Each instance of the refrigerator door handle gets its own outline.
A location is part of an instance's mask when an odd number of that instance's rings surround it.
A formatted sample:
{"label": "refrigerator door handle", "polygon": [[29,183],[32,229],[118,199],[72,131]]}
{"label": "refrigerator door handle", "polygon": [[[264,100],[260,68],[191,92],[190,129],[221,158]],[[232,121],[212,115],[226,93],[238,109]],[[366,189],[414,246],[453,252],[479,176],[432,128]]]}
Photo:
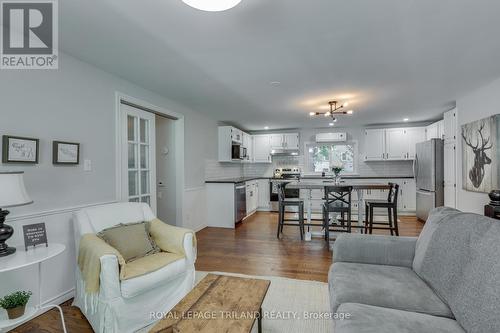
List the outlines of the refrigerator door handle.
{"label": "refrigerator door handle", "polygon": [[416,183],[418,180],[418,156],[419,155],[415,154],[415,158],[413,162],[413,170],[415,181]]}

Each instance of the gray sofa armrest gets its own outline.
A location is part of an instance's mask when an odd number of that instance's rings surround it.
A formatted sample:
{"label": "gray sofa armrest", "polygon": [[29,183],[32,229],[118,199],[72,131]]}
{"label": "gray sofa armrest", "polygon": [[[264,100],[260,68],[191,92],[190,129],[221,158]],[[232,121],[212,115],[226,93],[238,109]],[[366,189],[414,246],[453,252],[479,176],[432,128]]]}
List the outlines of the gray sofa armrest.
{"label": "gray sofa armrest", "polygon": [[409,267],[411,269],[415,253],[416,237],[402,237],[386,236],[357,234],[341,234],[335,241],[333,249],[333,262],[346,262],[372,264],[398,266]]}

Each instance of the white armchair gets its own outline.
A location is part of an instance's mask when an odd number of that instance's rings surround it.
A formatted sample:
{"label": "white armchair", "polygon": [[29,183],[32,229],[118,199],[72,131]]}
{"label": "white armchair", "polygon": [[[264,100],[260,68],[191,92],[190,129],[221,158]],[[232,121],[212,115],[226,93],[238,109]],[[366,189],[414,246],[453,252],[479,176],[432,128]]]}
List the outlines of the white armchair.
{"label": "white armchair", "polygon": [[[193,288],[195,270],[196,250],[193,240],[193,234],[187,233],[184,237],[183,244],[185,257],[151,273],[122,281],[119,278],[119,267],[117,257],[113,255],[106,255],[101,257],[100,285],[99,292],[95,294],[89,294],[85,292],[85,286],[81,276],[80,269],[76,266],[76,289],[74,305],[79,307],[97,333],[118,333],[133,332],[154,322],[155,318],[152,313],[168,311],[172,308]],[[74,227],[76,251],[78,257],[79,241],[82,235],[89,233],[97,233],[104,229],[122,223],[129,223],[154,220],[155,216],[147,204],[139,203],[117,203],[83,209],[74,215]]]}

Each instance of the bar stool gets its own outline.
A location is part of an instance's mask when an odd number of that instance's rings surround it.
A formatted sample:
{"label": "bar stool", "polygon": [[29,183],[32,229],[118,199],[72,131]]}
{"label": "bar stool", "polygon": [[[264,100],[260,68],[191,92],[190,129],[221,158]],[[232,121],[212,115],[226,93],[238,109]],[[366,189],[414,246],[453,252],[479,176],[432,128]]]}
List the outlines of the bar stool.
{"label": "bar stool", "polygon": [[[368,232],[372,234],[373,229],[390,230],[391,235],[399,236],[398,226],[397,203],[398,201],[399,185],[394,183],[388,183],[390,187],[387,200],[369,200],[365,201],[365,211],[366,219],[364,229],[366,234]],[[388,223],[384,222],[374,222],[374,208],[386,208],[388,213]],[[372,225],[385,225],[385,227],[381,226],[375,227]]]}
{"label": "bar stool", "polygon": [[[279,217],[277,235],[278,240],[281,232],[282,234],[284,225],[291,226],[298,226],[300,231],[301,241],[304,237],[304,201],[298,198],[286,199],[285,194],[285,188],[288,182],[278,183],[279,213]],[[286,219],[285,216],[286,207],[298,207],[298,219]],[[289,222],[299,222],[297,223],[287,223]]]}
{"label": "bar stool", "polygon": [[[329,243],[329,235],[330,231],[337,232],[351,232],[351,206],[352,186],[325,186],[324,190],[325,194],[323,208],[323,221],[325,232],[325,241]],[[336,223],[331,224],[329,220],[330,213],[340,213],[341,215],[340,226]],[[347,213],[347,220],[344,218]],[[335,229],[335,227],[340,227],[340,229]],[[334,227],[334,230],[329,228]]]}

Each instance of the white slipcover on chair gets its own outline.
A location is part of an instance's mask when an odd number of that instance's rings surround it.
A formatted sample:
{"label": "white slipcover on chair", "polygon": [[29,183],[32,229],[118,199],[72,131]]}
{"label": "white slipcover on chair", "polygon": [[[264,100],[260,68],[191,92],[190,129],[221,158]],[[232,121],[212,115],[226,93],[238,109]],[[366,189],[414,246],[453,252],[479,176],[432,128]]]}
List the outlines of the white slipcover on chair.
{"label": "white slipcover on chair", "polygon": [[[183,244],[186,257],[149,274],[122,281],[119,278],[119,265],[115,255],[106,255],[101,257],[100,292],[93,294],[85,294],[85,287],[78,266],[76,268],[76,293],[73,305],[79,307],[97,333],[120,333],[133,332],[150,324],[157,320],[150,314],[170,310],[193,288],[195,271],[196,249],[193,244],[193,235],[189,233],[184,236]],[[104,229],[122,223],[129,223],[154,220],[155,216],[148,205],[143,203],[116,203],[83,209],[74,215],[74,228],[77,257],[81,235],[89,233],[97,233]]]}

